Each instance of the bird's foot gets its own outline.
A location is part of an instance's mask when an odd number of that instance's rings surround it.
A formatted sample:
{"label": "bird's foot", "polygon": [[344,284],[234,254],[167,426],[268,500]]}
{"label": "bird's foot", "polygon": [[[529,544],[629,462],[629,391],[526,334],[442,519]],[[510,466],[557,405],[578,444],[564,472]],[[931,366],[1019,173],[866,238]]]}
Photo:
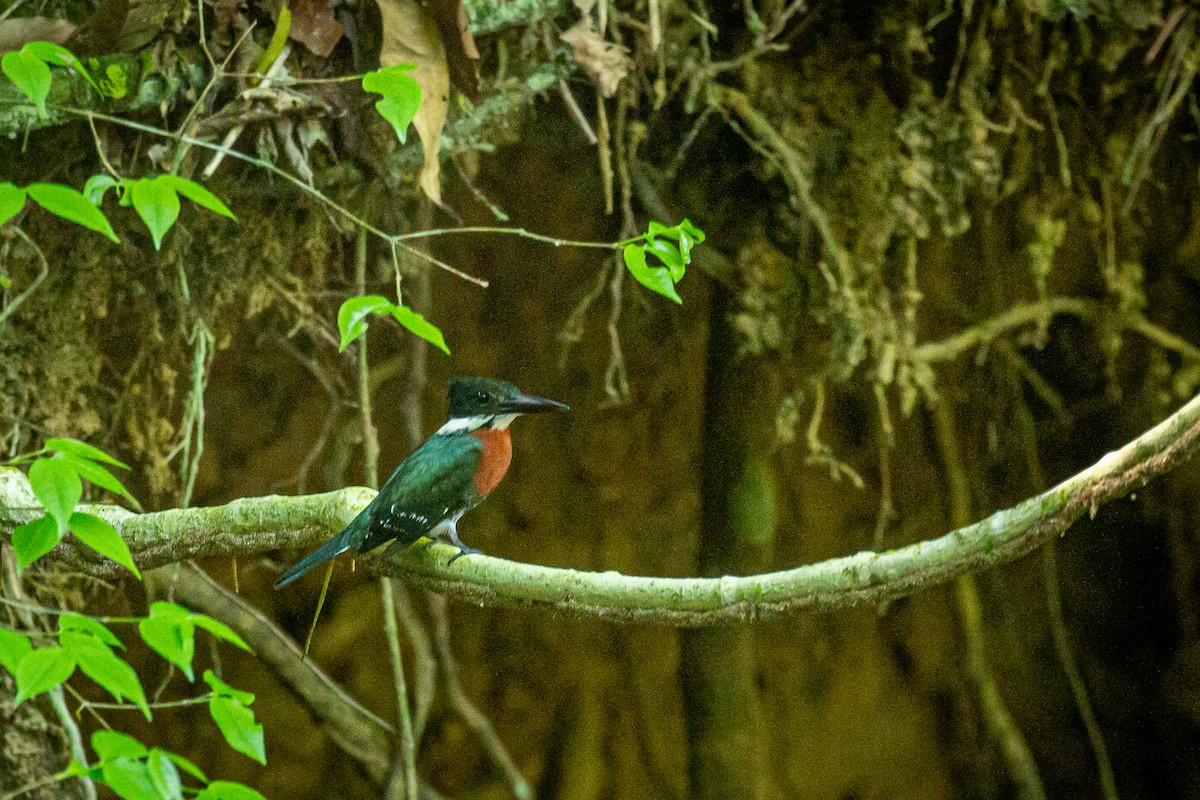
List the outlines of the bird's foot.
{"label": "bird's foot", "polygon": [[448,560],[447,565],[448,566],[458,559],[464,556],[474,554],[483,554],[483,551],[458,543],[454,545],[458,548],[459,552],[454,555]]}

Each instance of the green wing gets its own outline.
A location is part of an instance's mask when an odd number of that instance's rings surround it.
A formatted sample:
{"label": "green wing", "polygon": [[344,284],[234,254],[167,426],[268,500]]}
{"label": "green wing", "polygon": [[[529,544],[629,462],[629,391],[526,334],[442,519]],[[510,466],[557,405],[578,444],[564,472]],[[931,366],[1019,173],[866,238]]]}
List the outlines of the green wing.
{"label": "green wing", "polygon": [[366,511],[368,532],[359,550],[367,551],[394,539],[406,544],[415,541],[461,510],[468,508],[476,502],[474,476],[482,454],[483,444],[473,436],[462,434],[434,435],[397,467]]}

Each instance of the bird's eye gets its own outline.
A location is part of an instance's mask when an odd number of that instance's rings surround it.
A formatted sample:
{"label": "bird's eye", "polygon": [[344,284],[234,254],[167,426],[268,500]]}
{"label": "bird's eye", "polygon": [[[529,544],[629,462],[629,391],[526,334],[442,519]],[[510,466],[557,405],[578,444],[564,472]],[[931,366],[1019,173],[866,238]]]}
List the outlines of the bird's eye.
{"label": "bird's eye", "polygon": [[485,391],[481,391],[477,393],[477,400],[481,403],[485,404],[489,402],[490,398],[489,394]]}

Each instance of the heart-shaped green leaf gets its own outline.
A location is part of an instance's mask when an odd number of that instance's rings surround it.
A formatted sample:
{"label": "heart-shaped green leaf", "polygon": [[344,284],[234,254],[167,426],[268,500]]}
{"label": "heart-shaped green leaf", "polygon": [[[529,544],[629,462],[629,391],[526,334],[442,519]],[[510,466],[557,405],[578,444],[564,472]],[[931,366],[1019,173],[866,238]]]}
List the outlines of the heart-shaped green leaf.
{"label": "heart-shaped green leaf", "polygon": [[180,201],[176,190],[170,183],[163,180],[164,175],[153,179],[143,178],[130,183],[128,189],[132,204],[135,210],[151,232],[155,250],[160,249],[162,239],[178,218],[180,211]]}
{"label": "heart-shaped green leaf", "polygon": [[367,73],[362,79],[362,87],[365,91],[382,95],[383,99],[376,102],[375,106],[380,115],[392,125],[401,143],[406,143],[407,129],[420,108],[422,100],[422,90],[419,83],[406,73],[416,68],[415,64],[399,64]]}

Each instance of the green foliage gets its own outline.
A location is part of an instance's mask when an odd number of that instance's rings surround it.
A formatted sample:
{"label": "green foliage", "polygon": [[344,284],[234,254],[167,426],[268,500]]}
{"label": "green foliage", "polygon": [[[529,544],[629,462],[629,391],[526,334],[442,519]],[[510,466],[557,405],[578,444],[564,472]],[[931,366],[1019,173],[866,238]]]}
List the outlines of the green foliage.
{"label": "green foliage", "polygon": [[[131,205],[150,231],[156,249],[160,249],[162,240],[180,215],[180,196],[214,213],[236,221],[236,217],[224,202],[198,182],[166,173],[151,178],[119,179],[105,174],[90,177],[81,192],[61,184],[38,183],[22,188],[10,183],[0,183],[0,224],[7,222],[21,211],[28,196],[50,213],[103,234],[116,243],[120,241],[99,207],[109,189],[115,188],[120,195],[122,205]],[[85,454],[75,453],[84,458],[95,458]]]}
{"label": "green foliage", "polygon": [[70,517],[82,496],[82,483],[77,472],[63,458],[46,458],[34,462],[29,471],[29,479],[33,492],[48,514],[54,518],[57,524],[57,531],[60,538],[69,530]]}
{"label": "green foliage", "polygon": [[213,690],[213,695],[209,703],[210,713],[228,744],[234,749],[252,758],[262,764],[266,763],[263,726],[255,721],[253,712],[249,707],[256,697],[251,693],[236,689],[223,682],[210,670],[206,670],[203,677]]}
{"label": "green foliage", "polygon": [[194,624],[189,618],[190,612],[172,603],[156,602],[151,605],[149,616],[139,621],[138,626],[139,633],[144,642],[165,659],[180,669],[191,683],[195,678],[192,666],[195,644],[194,640],[195,628]]}
{"label": "green foliage", "polygon": [[20,572],[54,548],[68,531],[72,531],[81,542],[140,576],[128,547],[114,527],[102,518],[75,510],[82,495],[82,478],[125,498],[138,508],[137,502],[105,464],[128,469],[127,465],[89,444],[70,438],[54,438],[47,441],[45,448],[32,456],[54,455],[35,459],[29,470],[29,480],[34,493],[46,511],[45,515],[17,527],[14,531],[12,542]]}
{"label": "green foliage", "polygon": [[265,800],[264,796],[258,792],[242,784],[224,781],[214,781],[203,791],[197,796],[196,800]]}
{"label": "green foliage", "polygon": [[[650,289],[678,303],[683,303],[674,286],[684,277],[694,247],[705,240],[704,233],[686,218],[680,224],[669,227],[654,221],[649,222],[647,233],[626,244],[623,249],[623,258],[628,269],[638,282]],[[647,259],[652,256],[659,262],[655,265]]]}
{"label": "green foliage", "polygon": [[180,213],[180,195],[211,212],[236,220],[236,216],[221,200],[203,186],[193,181],[175,175],[165,174],[156,177],[117,181],[110,178],[111,183],[102,179],[106,176],[94,176],[85,186],[85,191],[102,199],[108,188],[115,186],[122,195],[122,205],[132,205],[149,230],[156,250],[160,249],[163,236],[170,230]]}
{"label": "green foliage", "polygon": [[10,182],[0,183],[0,225],[2,225],[17,215],[24,207],[27,197],[26,191]]}
{"label": "green foliage", "polygon": [[131,199],[133,207],[150,231],[155,249],[160,249],[162,238],[175,222],[180,212],[180,201],[177,193],[169,186],[157,179],[140,179],[127,184],[128,195]]}
{"label": "green foliage", "polygon": [[99,87],[80,61],[67,49],[54,43],[37,41],[26,43],[21,50],[7,52],[0,61],[0,69],[11,80],[18,90],[33,102],[41,119],[45,119],[47,115],[45,104],[52,84],[52,75],[49,64],[77,69],[99,93]]}
{"label": "green foliage", "polygon": [[[0,665],[16,676],[16,706],[62,684],[78,669],[113,696],[118,703],[131,702],[150,721],[152,713],[135,670],[112,649],[126,649],[118,637],[99,620],[67,611],[59,617],[58,644],[34,649],[28,635],[0,628]],[[149,749],[132,737],[116,731],[100,731],[91,740],[101,762],[89,768],[74,762],[59,778],[86,775],[111,787],[120,797],[153,800],[180,800],[185,790],[180,771],[206,784],[205,774],[189,760],[161,749]],[[172,603],[158,602],[151,605],[150,616],[138,621],[138,629],[146,643],[194,680],[191,668],[195,628],[205,629],[216,637],[249,651],[249,646],[225,624]],[[256,696],[230,686],[208,669],[203,678],[213,691],[209,697],[210,714],[231,747],[265,765],[264,727],[256,721],[250,707]],[[220,783],[208,797],[258,797],[257,793],[237,784]]]}
{"label": "green foliage", "polygon": [[104,519],[88,513],[76,512],[70,517],[70,528],[78,539],[96,551],[128,569],[137,578],[141,578],[140,572],[134,562],[128,546],[114,526]]}
{"label": "green foliage", "polygon": [[14,675],[16,679],[17,691],[14,701],[14,707],[21,705],[25,700],[37,696],[66,681],[73,673],[76,666],[76,660],[73,653],[61,647],[48,647],[30,651],[18,662]]}
{"label": "green foliage", "polygon": [[81,193],[72,188],[60,184],[46,183],[37,183],[26,187],[26,192],[35,202],[51,213],[62,218],[103,234],[116,243],[120,241],[102,212]]}
{"label": "green foliage", "polygon": [[382,99],[376,102],[375,106],[380,115],[392,125],[401,144],[406,142],[408,128],[420,108],[423,99],[422,90],[418,82],[406,73],[414,69],[417,65],[405,63],[369,72],[362,78],[362,87],[364,91],[382,95]]}
{"label": "green foliage", "polygon": [[11,543],[18,562],[18,574],[35,561],[53,549],[62,538],[57,529],[54,517],[45,515],[36,519],[18,526],[14,530]]}
{"label": "green foliage", "polygon": [[32,649],[32,643],[28,636],[17,632],[4,629],[0,629],[0,665],[10,673],[15,675],[18,664]]}
{"label": "green foliage", "polygon": [[110,646],[111,642],[124,649],[118,639],[99,623],[88,620],[108,635],[101,635],[90,627],[86,630],[68,627],[60,622],[59,640],[62,647],[72,654],[81,671],[113,696],[117,702],[132,701],[149,721],[152,716],[143,689],[132,667],[113,652]]}
{"label": "green foliage", "polygon": [[[124,800],[180,800],[189,795],[208,800],[265,800],[261,794],[241,784],[224,781],[209,782],[204,773],[187,758],[157,747],[149,748],[133,737],[121,732],[102,730],[92,734],[91,744],[98,758],[98,762],[89,767],[73,759],[66,770],[54,776],[60,780],[85,776],[105,785]],[[203,789],[184,785],[184,774],[200,783]]]}
{"label": "green foliage", "polygon": [[133,668],[113,652],[112,647],[124,648],[119,639],[100,622],[77,614],[68,613],[61,616],[58,635],[59,647],[50,646],[34,650],[28,637],[12,631],[0,631],[0,664],[15,676],[17,684],[17,704],[45,692],[69,679],[77,667],[86,675],[111,694],[119,702],[132,701],[149,720],[151,715],[143,690]]}
{"label": "green foliage", "polygon": [[428,321],[421,315],[406,306],[395,304],[383,296],[374,295],[352,297],[343,302],[338,314],[338,325],[340,336],[339,352],[345,351],[346,347],[365,333],[368,324],[367,319],[372,314],[390,315],[406,329],[439,348],[449,356],[450,352],[446,344],[441,330]]}
{"label": "green foliage", "polygon": [[0,60],[0,68],[8,78],[12,81],[19,91],[31,100],[37,108],[39,118],[45,119],[47,115],[45,103],[49,93],[52,77],[48,64],[29,51],[26,47],[19,51],[9,51]]}

